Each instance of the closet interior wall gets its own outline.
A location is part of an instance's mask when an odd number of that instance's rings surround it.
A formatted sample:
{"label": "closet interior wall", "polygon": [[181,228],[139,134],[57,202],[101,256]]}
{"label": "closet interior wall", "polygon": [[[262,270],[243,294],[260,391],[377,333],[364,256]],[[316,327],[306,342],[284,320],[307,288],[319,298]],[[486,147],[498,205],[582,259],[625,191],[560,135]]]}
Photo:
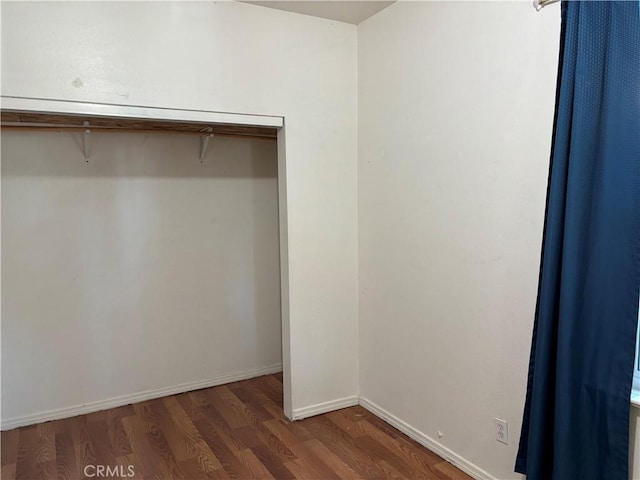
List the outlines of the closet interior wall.
{"label": "closet interior wall", "polygon": [[83,158],[83,134],[20,128],[2,130],[2,391],[3,427],[14,420],[63,415],[83,407],[93,410],[127,401],[282,370],[278,207],[277,146],[275,139],[214,136],[201,163],[198,135],[91,132],[89,159]]}

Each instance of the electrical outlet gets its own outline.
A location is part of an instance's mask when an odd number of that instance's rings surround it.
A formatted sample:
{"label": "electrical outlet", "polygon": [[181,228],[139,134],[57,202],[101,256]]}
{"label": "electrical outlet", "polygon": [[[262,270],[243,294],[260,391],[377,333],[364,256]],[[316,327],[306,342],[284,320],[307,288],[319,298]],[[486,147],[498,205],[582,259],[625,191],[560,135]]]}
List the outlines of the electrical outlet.
{"label": "electrical outlet", "polygon": [[508,428],[507,421],[494,417],[495,430],[496,434],[496,440],[508,446]]}

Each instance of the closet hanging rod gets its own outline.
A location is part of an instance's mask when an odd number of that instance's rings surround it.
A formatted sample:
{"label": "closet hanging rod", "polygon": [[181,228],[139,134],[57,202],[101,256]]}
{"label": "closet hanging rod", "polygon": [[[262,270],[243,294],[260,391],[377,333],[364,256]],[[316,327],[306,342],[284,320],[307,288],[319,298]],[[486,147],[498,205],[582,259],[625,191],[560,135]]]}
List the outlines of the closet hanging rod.
{"label": "closet hanging rod", "polygon": [[188,134],[201,136],[210,133],[222,136],[226,135],[268,138],[277,138],[278,129],[274,127],[230,124],[224,123],[214,123],[159,120],[144,118],[123,118],[94,115],[82,115],[18,111],[5,110],[0,111],[0,128],[27,128],[45,130],[55,130],[71,132],[78,131],[84,131],[86,122],[90,127],[91,131],[115,132]]}
{"label": "closet hanging rod", "polygon": [[[98,127],[91,125],[90,128],[92,133],[100,132],[107,133],[159,134],[182,135],[199,136],[210,135],[206,132],[183,130],[157,129],[134,129],[128,128]],[[87,128],[83,126],[37,125],[13,124],[15,123],[6,124],[4,123],[0,125],[0,130],[42,131],[66,133],[84,133]],[[269,133],[244,133],[214,132],[216,137],[253,138],[257,138],[273,140],[277,140],[277,135]]]}

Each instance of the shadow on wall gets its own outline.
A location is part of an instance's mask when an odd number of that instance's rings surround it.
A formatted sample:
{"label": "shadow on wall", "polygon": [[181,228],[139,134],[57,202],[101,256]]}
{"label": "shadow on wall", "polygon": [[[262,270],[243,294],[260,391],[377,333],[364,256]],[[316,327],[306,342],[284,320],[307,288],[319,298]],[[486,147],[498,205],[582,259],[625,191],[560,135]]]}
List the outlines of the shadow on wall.
{"label": "shadow on wall", "polygon": [[[268,254],[261,253],[266,248],[260,235],[253,235],[253,261],[255,276],[253,299],[254,317],[258,319],[263,312],[281,311],[281,293],[280,250],[271,249]],[[251,193],[254,207],[252,211],[254,232],[260,232],[269,231],[278,237],[273,239],[274,244],[280,247],[279,223],[279,212],[277,200],[278,173],[277,168],[277,142],[259,141],[251,141],[251,177],[275,179],[276,188],[275,197],[276,204],[273,210],[276,214],[275,223],[272,215],[266,216],[260,213],[260,208],[264,200],[265,192],[252,189]],[[254,338],[259,339],[274,335],[274,323],[256,322],[256,334]],[[258,353],[258,358],[268,356],[270,346],[264,342],[256,341],[255,348]],[[282,320],[276,325],[278,337],[282,338]],[[267,162],[263,160],[267,154],[274,161]],[[274,262],[278,267],[274,269]]]}

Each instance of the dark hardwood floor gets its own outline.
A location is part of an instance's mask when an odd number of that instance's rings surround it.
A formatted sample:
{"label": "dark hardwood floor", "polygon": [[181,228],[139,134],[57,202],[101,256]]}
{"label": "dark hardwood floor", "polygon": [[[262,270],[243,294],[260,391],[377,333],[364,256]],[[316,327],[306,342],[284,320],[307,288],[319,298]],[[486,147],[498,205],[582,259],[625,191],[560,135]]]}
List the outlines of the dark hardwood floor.
{"label": "dark hardwood floor", "polygon": [[166,479],[370,479],[407,479],[470,480],[468,476],[361,407],[353,407],[291,423],[282,415],[282,375],[269,375],[254,379],[172,396],[94,413],[1,432],[1,480],[105,478]]}

